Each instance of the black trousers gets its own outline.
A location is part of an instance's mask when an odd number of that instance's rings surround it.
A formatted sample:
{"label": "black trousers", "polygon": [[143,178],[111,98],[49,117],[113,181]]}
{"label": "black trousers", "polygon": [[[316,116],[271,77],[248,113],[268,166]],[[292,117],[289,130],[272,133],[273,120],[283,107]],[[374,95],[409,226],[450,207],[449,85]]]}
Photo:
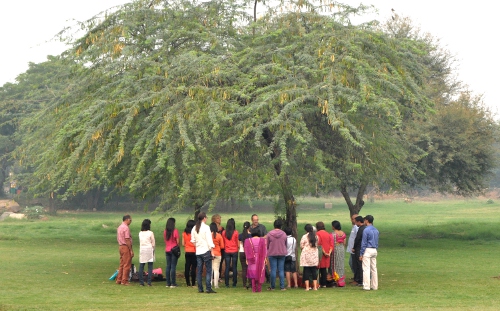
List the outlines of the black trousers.
{"label": "black trousers", "polygon": [[[310,267],[304,266],[303,269],[303,281],[311,281],[317,280],[317,272],[318,270],[316,266]],[[311,278],[312,276],[312,280]]]}
{"label": "black trousers", "polygon": [[327,284],[327,268],[319,268],[319,277],[320,275],[319,282],[320,286],[326,286]]}
{"label": "black trousers", "polygon": [[362,263],[359,259],[359,252],[355,252],[355,254],[351,254],[352,258],[352,263],[354,271],[354,281],[358,283],[358,284],[362,284],[363,282],[363,274]]}
{"label": "black trousers", "polygon": [[193,286],[195,285],[196,275],[197,263],[196,254],[193,252],[186,252],[185,255],[185,268],[184,275],[186,280],[187,286]]}

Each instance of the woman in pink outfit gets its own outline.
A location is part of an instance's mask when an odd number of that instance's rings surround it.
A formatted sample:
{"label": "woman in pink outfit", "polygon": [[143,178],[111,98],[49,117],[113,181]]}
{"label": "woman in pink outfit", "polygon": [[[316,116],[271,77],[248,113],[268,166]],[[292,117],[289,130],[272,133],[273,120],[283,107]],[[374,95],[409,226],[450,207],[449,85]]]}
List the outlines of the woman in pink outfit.
{"label": "woman in pink outfit", "polygon": [[266,281],[265,274],[265,270],[267,254],[266,240],[260,236],[260,231],[256,228],[251,229],[251,233],[252,237],[245,240],[244,245],[246,260],[248,265],[247,270],[247,278],[251,281],[252,287],[252,292],[261,292],[262,288],[262,284]]}

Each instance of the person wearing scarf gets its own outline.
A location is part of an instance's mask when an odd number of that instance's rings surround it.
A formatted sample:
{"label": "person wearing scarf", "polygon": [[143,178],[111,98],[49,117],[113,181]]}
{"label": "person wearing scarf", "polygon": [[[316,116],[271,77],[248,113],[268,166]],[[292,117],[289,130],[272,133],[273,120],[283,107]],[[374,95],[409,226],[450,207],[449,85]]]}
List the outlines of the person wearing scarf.
{"label": "person wearing scarf", "polygon": [[248,265],[247,272],[247,278],[251,281],[252,287],[253,292],[262,292],[262,284],[266,281],[265,274],[265,270],[267,254],[266,240],[260,236],[260,231],[256,228],[251,230],[252,238],[249,238],[244,241],[244,247],[246,259]]}

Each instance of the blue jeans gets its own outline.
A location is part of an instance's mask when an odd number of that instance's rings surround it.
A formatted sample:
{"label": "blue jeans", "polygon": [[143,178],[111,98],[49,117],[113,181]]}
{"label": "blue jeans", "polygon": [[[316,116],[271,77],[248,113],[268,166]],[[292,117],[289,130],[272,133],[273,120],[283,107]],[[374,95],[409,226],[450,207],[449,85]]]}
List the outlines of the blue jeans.
{"label": "blue jeans", "polygon": [[202,274],[203,270],[203,265],[205,265],[206,271],[206,288],[207,292],[212,290],[211,286],[212,266],[212,256],[210,251],[200,255],[196,255],[197,263],[197,278],[198,288],[199,292],[203,292]]}
{"label": "blue jeans", "polygon": [[278,270],[280,281],[280,289],[284,289],[285,287],[285,279],[284,270],[285,260],[285,256],[268,256],[271,268],[271,273],[270,278],[271,288],[273,289],[275,288],[276,278],[276,270]]}
{"label": "blue jeans", "polygon": [[[151,285],[152,275],[153,262],[148,262],[148,271],[147,284],[150,285]],[[141,285],[144,285],[143,274],[145,263],[140,263],[139,274],[139,281]]]}
{"label": "blue jeans", "polygon": [[232,269],[233,275],[233,287],[235,287],[237,283],[237,270],[238,252],[234,252],[236,253],[225,253],[225,258],[224,256],[226,265],[225,268],[225,285],[229,287],[229,270],[232,265],[233,271]]}
{"label": "blue jeans", "polygon": [[169,286],[177,286],[176,281],[176,267],[178,259],[172,252],[165,252],[166,256],[166,285]]}

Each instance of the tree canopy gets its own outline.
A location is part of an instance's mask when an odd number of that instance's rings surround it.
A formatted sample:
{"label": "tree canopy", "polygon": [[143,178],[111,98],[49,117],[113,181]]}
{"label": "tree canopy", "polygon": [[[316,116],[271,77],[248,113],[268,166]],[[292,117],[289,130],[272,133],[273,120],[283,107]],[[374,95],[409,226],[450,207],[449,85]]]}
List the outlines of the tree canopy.
{"label": "tree canopy", "polygon": [[[294,1],[276,6],[234,1],[134,1],[108,14],[101,20],[93,19],[81,25],[86,33],[72,42],[73,46],[60,56],[45,63],[50,73],[64,78],[47,81],[53,86],[36,96],[44,104],[25,116],[20,134],[20,144],[12,155],[33,170],[26,182],[35,194],[63,197],[96,189],[108,189],[130,193],[145,199],[163,198],[161,207],[173,211],[189,205],[197,210],[220,199],[261,197],[279,194],[284,202],[283,216],[288,227],[296,228],[296,195],[330,193],[337,188],[343,193],[351,213],[359,212],[368,185],[386,185],[397,189],[405,185],[427,185],[439,190],[468,194],[481,191],[485,177],[494,165],[491,147],[495,133],[491,115],[477,104],[478,100],[465,94],[457,100],[449,101],[456,86],[452,80],[448,55],[441,53],[437,45],[426,37],[416,36],[397,23],[385,28],[371,24],[351,25],[350,14],[361,14],[365,7],[354,8],[334,2]],[[24,93],[24,82],[21,78],[17,85],[2,88],[9,94]],[[260,18],[248,13],[257,4],[264,6]],[[455,136],[451,124],[457,124],[464,131]],[[357,191],[355,203],[349,198],[352,189]],[[468,166],[465,172],[456,171],[462,165]],[[461,149],[462,144],[469,144],[469,150]]]}

